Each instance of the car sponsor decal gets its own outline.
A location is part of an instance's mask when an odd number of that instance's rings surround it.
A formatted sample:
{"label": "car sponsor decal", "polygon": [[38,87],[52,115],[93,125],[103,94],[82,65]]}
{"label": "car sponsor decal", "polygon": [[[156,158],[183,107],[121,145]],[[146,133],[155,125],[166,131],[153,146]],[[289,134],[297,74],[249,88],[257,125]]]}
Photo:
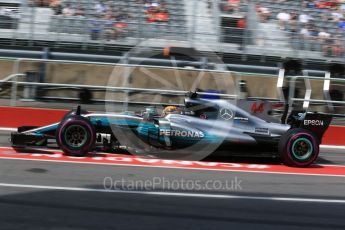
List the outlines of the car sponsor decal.
{"label": "car sponsor decal", "polygon": [[324,125],[324,121],[322,120],[304,120],[304,125],[307,126],[322,126]]}
{"label": "car sponsor decal", "polygon": [[234,112],[231,110],[226,108],[222,108],[221,110],[220,108],[219,114],[220,118],[224,120],[231,120],[234,116]]}
{"label": "car sponsor decal", "polygon": [[252,104],[252,105],[251,109],[252,113],[263,113],[264,111],[264,103],[257,104],[259,103],[255,102]]}
{"label": "car sponsor decal", "polygon": [[212,162],[200,161],[168,160],[152,158],[102,153],[93,153],[84,157],[79,157],[65,156],[61,151],[55,150],[33,150],[29,152],[17,152],[15,149],[7,147],[0,147],[0,158],[5,159],[44,161],[52,162],[90,164],[127,166],[142,167],[150,167],[182,169],[208,170],[235,172],[269,173],[320,176],[338,176],[345,177],[345,166],[327,165],[316,165],[306,168],[293,168],[278,164],[277,165],[261,164],[233,163]]}
{"label": "car sponsor decal", "polygon": [[205,136],[203,132],[199,131],[195,131],[179,130],[161,129],[160,130],[160,136],[166,136],[171,137],[169,136],[180,137],[190,137],[195,138],[195,137],[199,138],[203,138]]}
{"label": "car sponsor decal", "polygon": [[256,127],[255,129],[255,133],[267,135],[271,134],[269,132],[269,129],[267,128],[260,128]]}
{"label": "car sponsor decal", "polygon": [[235,117],[234,119],[235,121],[244,122],[248,122],[249,120],[249,118],[243,117]]}

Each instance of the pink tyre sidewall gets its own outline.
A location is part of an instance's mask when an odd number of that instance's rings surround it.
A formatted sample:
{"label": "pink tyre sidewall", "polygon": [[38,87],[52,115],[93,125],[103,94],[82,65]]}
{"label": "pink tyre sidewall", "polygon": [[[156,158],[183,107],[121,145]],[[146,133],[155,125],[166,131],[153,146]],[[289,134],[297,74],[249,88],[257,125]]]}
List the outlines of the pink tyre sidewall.
{"label": "pink tyre sidewall", "polygon": [[303,166],[307,164],[310,164],[314,162],[318,156],[318,154],[313,153],[313,155],[311,159],[303,162],[300,162],[293,158],[291,151],[291,147],[293,142],[299,138],[302,137],[308,137],[308,139],[312,142],[313,146],[313,152],[318,152],[319,150],[319,146],[317,141],[315,137],[312,135],[308,133],[304,133],[303,132],[295,134],[289,139],[287,146],[287,157],[297,165],[299,166]]}
{"label": "pink tyre sidewall", "polygon": [[[58,142],[59,144],[60,142],[60,148],[65,152],[72,153],[70,154],[76,155],[80,155],[91,150],[95,142],[95,132],[91,124],[88,122],[82,119],[76,119],[72,117],[68,119],[67,119],[58,130],[57,136]],[[63,135],[64,137],[64,130],[71,125],[80,125],[86,128],[89,136],[89,140],[87,142],[82,148],[78,149],[74,149],[69,147],[64,144]]]}

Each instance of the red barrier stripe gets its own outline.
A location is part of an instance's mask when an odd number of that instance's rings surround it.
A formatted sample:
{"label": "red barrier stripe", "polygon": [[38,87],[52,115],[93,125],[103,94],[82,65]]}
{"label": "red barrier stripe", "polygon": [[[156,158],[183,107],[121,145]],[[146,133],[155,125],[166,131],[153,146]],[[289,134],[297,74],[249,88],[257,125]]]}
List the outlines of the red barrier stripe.
{"label": "red barrier stripe", "polygon": [[39,151],[31,153],[19,153],[11,148],[2,147],[0,150],[0,158],[7,159],[32,160],[37,161],[65,162],[66,163],[81,163],[92,164],[113,165],[130,166],[143,167],[153,167],[168,168],[189,169],[208,170],[225,171],[248,172],[265,173],[290,174],[302,175],[335,176],[345,176],[345,166],[327,165],[329,166],[321,165],[316,165],[306,168],[295,168],[282,165],[270,165],[256,164],[234,163],[208,162],[175,160],[168,160],[149,158],[144,158],[133,156],[109,154],[102,153],[92,154],[86,157],[72,157],[63,155],[60,151],[53,151],[45,152]]}
{"label": "red barrier stripe", "polygon": [[341,126],[330,126],[326,132],[323,138],[322,144],[329,145],[345,145],[345,127]]}
{"label": "red barrier stripe", "polygon": [[[42,126],[57,122],[61,120],[61,119],[68,110],[49,109],[35,108],[13,107],[0,107],[0,127],[14,128],[25,125],[30,126]],[[329,145],[345,145],[345,127],[337,126],[330,126],[326,132],[322,144]]]}
{"label": "red barrier stripe", "polygon": [[57,122],[61,120],[64,115],[69,110],[62,110],[34,108],[12,107],[0,107],[0,127],[4,127],[15,128],[21,126],[42,126]]}

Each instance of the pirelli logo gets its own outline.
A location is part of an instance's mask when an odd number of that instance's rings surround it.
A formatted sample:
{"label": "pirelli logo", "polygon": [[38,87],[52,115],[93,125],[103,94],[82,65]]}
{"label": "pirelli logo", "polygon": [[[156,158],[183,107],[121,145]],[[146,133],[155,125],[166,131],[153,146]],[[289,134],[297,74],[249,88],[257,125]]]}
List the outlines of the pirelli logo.
{"label": "pirelli logo", "polygon": [[304,120],[304,125],[307,126],[322,126],[324,125],[324,121],[320,120]]}
{"label": "pirelli logo", "polygon": [[188,131],[182,130],[184,131],[178,130],[173,130],[161,129],[160,132],[160,136],[165,136],[186,137],[191,137],[195,138],[195,137],[199,138],[203,138],[205,136],[203,132],[199,131]]}

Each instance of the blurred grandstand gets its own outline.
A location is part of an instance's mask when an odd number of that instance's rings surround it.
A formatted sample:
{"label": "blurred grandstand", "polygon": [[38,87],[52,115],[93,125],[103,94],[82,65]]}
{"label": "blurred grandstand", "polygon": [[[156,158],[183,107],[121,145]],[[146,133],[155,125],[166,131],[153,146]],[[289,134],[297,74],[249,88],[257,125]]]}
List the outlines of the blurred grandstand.
{"label": "blurred grandstand", "polygon": [[54,48],[72,49],[77,52],[92,50],[98,52],[115,52],[135,46],[144,40],[150,39],[150,46],[162,48],[166,45],[165,41],[174,41],[174,45],[202,50],[207,46],[210,50],[222,53],[225,62],[236,63],[240,60],[255,64],[272,60],[273,66],[288,57],[314,61],[343,63],[344,58],[345,0],[322,1],[310,0],[198,0],[114,0],[110,1],[102,0],[7,0],[0,2],[0,46],[3,50],[7,48],[24,49],[49,47]]}
{"label": "blurred grandstand", "polygon": [[[148,66],[151,72],[168,82],[179,67],[182,75],[188,75],[184,69],[224,71],[237,81],[246,80],[251,97],[281,100],[282,96],[273,89],[277,88],[277,78],[281,83],[286,75],[286,82],[278,87],[283,88],[290,98],[296,97],[299,104],[311,99],[314,104],[325,104],[332,110],[330,99],[337,102],[336,106],[344,104],[344,81],[345,73],[344,60],[345,0],[324,1],[318,0],[176,0],[39,0],[0,0],[0,59],[2,84],[7,86],[18,77],[25,79],[18,85],[25,89],[27,81],[41,89],[39,93],[29,96],[23,92],[23,98],[75,99],[79,99],[75,92],[81,90],[91,90],[95,92],[94,101],[104,101],[104,94],[98,93],[106,89],[107,79],[115,63],[121,63],[127,66],[140,64]],[[136,87],[142,89],[162,87],[143,79],[144,73],[121,74],[130,78],[138,78]],[[17,83],[10,88],[3,88],[3,95],[15,104],[17,96]],[[141,56],[132,50],[139,45],[149,49]],[[217,64],[219,56],[226,65]],[[217,57],[216,61],[209,57],[215,52]],[[205,83],[205,89],[210,88],[210,83]]]}
{"label": "blurred grandstand", "polygon": [[171,39],[180,41],[182,45],[191,45],[197,48],[200,43],[206,44],[216,51],[284,57],[292,57],[318,59],[333,59],[341,61],[344,56],[345,4],[344,0],[330,1],[301,0],[296,1],[284,0],[202,0],[198,1],[182,0],[115,0],[111,1],[77,0],[52,0],[48,1],[9,0],[0,2],[0,32],[0,38],[3,46],[8,45],[23,45],[25,41],[32,46],[38,42],[46,42],[57,47],[72,45],[84,49],[96,46],[102,50],[109,46],[120,45],[134,46],[139,43],[142,39],[153,38],[152,46],[160,46],[163,39]]}

